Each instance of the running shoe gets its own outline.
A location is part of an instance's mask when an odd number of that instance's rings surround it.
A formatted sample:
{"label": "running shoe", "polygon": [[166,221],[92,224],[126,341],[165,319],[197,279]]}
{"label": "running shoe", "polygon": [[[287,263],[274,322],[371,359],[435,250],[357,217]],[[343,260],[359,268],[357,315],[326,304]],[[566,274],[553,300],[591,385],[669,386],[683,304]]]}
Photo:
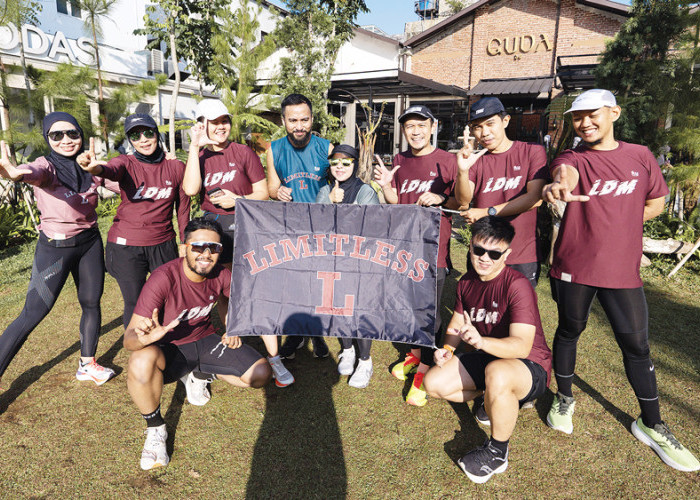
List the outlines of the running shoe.
{"label": "running shoe", "polygon": [[190,404],[197,406],[203,406],[207,404],[211,398],[211,394],[208,387],[209,380],[196,378],[193,372],[191,372],[180,379],[185,386],[187,398]]}
{"label": "running shoe", "polygon": [[352,375],[354,370],[356,358],[354,346],[347,349],[343,349],[339,355],[338,370],[339,375]]}
{"label": "running shoe", "polygon": [[416,373],[416,374],[407,395],[406,402],[411,405],[421,407],[427,405],[427,392],[425,391],[423,382],[424,374],[422,373]]}
{"label": "running shoe", "polygon": [[472,407],[475,419],[481,424],[487,426],[491,425],[490,419],[485,409],[484,400],[484,396],[480,396],[474,399],[473,407]]}
{"label": "running shoe", "polygon": [[651,447],[666,464],[678,470],[688,472],[696,471],[700,470],[700,463],[696,457],[677,440],[664,422],[658,423],[652,428],[646,427],[640,417],[636,421],[632,423],[631,429],[634,436],[643,443]]}
{"label": "running shoe", "polygon": [[276,386],[281,387],[286,387],[290,385],[295,382],[293,375],[287,370],[282,361],[281,357],[278,355],[273,357],[268,357],[268,361],[272,368]]}
{"label": "running shoe", "polygon": [[476,483],[482,484],[489,480],[493,474],[503,473],[507,468],[508,464],[508,451],[506,451],[505,456],[501,456],[501,452],[491,445],[488,439],[483,446],[471,451],[458,460],[458,464],[469,479]]}
{"label": "running shoe", "polygon": [[303,336],[288,336],[280,349],[279,355],[282,359],[293,360],[296,355],[296,350],[302,349],[305,346],[306,340]]}
{"label": "running shoe", "polygon": [[547,417],[547,424],[552,428],[568,434],[573,433],[573,422],[572,418],[574,413],[575,401],[573,397],[569,397],[557,392],[554,398],[553,402]]}
{"label": "running shoe", "polygon": [[313,355],[316,358],[325,358],[329,356],[330,352],[328,347],[325,341],[322,337],[312,337]]}
{"label": "running shoe", "polygon": [[149,470],[158,467],[163,467],[167,466],[169,462],[169,458],[166,447],[166,442],[168,435],[165,424],[157,427],[148,427],[145,432],[146,438],[140,461],[140,467],[144,470]]}
{"label": "running shoe", "polygon": [[360,389],[365,388],[368,386],[373,373],[373,366],[371,358],[366,360],[360,360],[354,373],[351,377],[349,381],[349,386]]}
{"label": "running shoe", "polygon": [[409,374],[416,372],[417,368],[420,363],[419,359],[411,353],[408,353],[406,356],[404,361],[396,364],[393,368],[391,372],[393,376],[400,380],[405,381]]}
{"label": "running shoe", "polygon": [[115,376],[114,370],[101,366],[94,359],[89,363],[85,364],[79,363],[79,367],[76,373],[76,379],[80,381],[94,381],[98,386],[103,384]]}

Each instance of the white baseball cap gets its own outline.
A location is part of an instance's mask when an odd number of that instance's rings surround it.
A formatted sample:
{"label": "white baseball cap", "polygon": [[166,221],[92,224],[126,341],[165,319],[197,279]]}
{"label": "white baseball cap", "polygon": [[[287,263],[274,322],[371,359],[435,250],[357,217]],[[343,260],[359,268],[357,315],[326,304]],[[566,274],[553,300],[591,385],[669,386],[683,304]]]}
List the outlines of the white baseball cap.
{"label": "white baseball cap", "polygon": [[208,120],[212,120],[225,115],[232,117],[225,104],[221,100],[215,99],[206,99],[199,102],[196,108],[195,117],[198,121],[202,117]]}
{"label": "white baseball cap", "polygon": [[586,110],[595,110],[604,107],[613,107],[617,105],[615,96],[609,90],[601,89],[591,89],[580,94],[573,102],[571,108],[564,112],[569,113],[573,111]]}

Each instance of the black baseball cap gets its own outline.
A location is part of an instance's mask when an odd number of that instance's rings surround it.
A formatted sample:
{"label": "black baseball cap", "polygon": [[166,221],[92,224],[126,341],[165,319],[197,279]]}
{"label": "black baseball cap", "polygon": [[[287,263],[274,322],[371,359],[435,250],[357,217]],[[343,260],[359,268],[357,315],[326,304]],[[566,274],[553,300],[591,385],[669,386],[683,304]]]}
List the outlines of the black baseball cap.
{"label": "black baseball cap", "polygon": [[137,113],[128,116],[124,123],[124,131],[127,135],[129,131],[137,127],[145,127],[157,130],[157,125],[153,118],[149,114]]}
{"label": "black baseball cap", "polygon": [[437,120],[428,107],[421,105],[417,105],[408,107],[399,117],[399,123],[403,123],[412,115],[416,115],[421,117],[425,119],[430,119],[434,122],[438,121]]}
{"label": "black baseball cap", "polygon": [[475,120],[484,118],[498,114],[506,111],[501,101],[495,97],[484,97],[471,105],[468,121],[471,122]]}
{"label": "black baseball cap", "polygon": [[359,151],[355,148],[349,145],[345,144],[340,144],[342,145],[335,146],[328,158],[330,159],[333,155],[337,153],[341,153],[346,155],[357,160],[359,157]]}

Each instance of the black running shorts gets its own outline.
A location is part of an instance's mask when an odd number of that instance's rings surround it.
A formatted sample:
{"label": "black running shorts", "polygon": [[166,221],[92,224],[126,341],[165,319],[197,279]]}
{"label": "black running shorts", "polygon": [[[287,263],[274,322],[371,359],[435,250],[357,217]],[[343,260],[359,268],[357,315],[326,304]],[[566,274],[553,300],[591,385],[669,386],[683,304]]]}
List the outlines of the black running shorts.
{"label": "black running shorts", "polygon": [[[460,361],[471,377],[475,384],[477,390],[485,390],[485,369],[488,364],[498,358],[482,351],[474,351],[472,352],[456,354]],[[520,407],[528,401],[532,401],[543,395],[547,387],[547,375],[544,369],[539,364],[527,359],[518,359],[526,365],[530,372],[532,377],[532,385],[530,390],[526,396],[519,401]]]}
{"label": "black running shorts", "polygon": [[156,245],[148,246],[138,246],[122,245],[112,242],[107,242],[105,250],[105,261],[107,272],[119,281],[140,281],[145,280],[146,276],[160,266],[178,257],[178,248],[174,239]]}
{"label": "black running shorts", "polygon": [[221,342],[221,335],[213,334],[193,342],[180,345],[169,343],[157,345],[165,354],[166,366],[164,373],[164,383],[174,382],[191,371],[197,371],[209,374],[242,376],[254,363],[263,358],[256,350],[245,344],[236,349],[225,347]]}

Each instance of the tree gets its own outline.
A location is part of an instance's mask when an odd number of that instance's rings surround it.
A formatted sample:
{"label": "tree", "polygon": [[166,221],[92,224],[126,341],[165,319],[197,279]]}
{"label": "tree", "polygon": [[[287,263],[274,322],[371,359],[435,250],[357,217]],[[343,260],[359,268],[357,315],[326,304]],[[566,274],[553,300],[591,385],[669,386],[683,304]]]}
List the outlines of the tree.
{"label": "tree", "polygon": [[235,142],[242,142],[247,131],[262,133],[271,137],[279,128],[276,124],[260,116],[260,108],[267,108],[269,104],[266,98],[272,91],[265,87],[259,92],[253,93],[256,83],[258,68],[276,49],[272,36],[259,41],[257,34],[260,27],[258,20],[262,12],[262,7],[253,8],[247,0],[242,0],[238,9],[234,12],[223,8],[217,15],[222,27],[212,38],[213,55],[209,79],[222,94],[222,99],[232,116],[232,137]]}
{"label": "tree", "polygon": [[445,0],[446,3],[450,10],[453,14],[458,12],[465,8],[467,6],[468,2],[467,0]]}
{"label": "tree", "polygon": [[325,137],[335,142],[339,142],[343,135],[339,120],[328,112],[328,92],[338,53],[343,44],[352,38],[356,26],[354,22],[360,12],[369,12],[364,0],[288,0],[286,4],[291,14],[280,21],[274,35],[279,47],[288,49],[289,55],[280,60],[280,72],[277,82],[280,94],[301,93],[305,95],[311,100],[314,107],[314,127]]}

